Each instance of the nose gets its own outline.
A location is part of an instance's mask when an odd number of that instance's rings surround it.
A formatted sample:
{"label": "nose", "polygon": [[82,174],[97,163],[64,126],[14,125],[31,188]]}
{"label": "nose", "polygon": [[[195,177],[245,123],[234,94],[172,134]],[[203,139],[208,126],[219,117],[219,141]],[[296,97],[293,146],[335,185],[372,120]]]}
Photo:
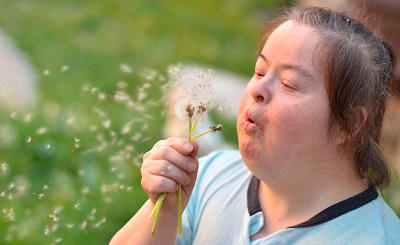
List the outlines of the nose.
{"label": "nose", "polygon": [[252,86],[250,91],[253,98],[257,103],[266,103],[270,100],[272,93],[271,89],[266,76],[259,80],[252,81]]}

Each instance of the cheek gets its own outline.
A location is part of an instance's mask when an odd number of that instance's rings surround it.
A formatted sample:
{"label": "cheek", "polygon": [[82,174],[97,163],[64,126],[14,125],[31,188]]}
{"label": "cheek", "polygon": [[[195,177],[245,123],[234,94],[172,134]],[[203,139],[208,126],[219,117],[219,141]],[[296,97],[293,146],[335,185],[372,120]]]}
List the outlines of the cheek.
{"label": "cheek", "polygon": [[283,108],[277,112],[271,121],[275,124],[276,127],[279,131],[279,136],[284,136],[283,140],[289,143],[302,143],[315,138],[323,137],[327,135],[328,127],[328,118],[329,114],[327,108],[324,104],[313,103],[309,104],[293,105],[289,107]]}

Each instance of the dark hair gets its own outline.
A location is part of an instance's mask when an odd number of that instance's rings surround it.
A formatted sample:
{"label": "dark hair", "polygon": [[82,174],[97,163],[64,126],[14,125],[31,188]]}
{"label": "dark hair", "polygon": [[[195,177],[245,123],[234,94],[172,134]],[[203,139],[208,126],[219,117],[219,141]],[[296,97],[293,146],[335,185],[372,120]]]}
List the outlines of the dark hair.
{"label": "dark hair", "polygon": [[[389,164],[378,146],[386,103],[388,84],[392,78],[395,64],[395,57],[390,47],[382,41],[370,30],[358,21],[341,13],[326,9],[315,7],[293,7],[285,10],[284,14],[269,23],[265,28],[258,46],[259,53],[272,32],[283,23],[290,20],[297,24],[309,26],[315,29],[320,36],[319,42],[316,50],[319,54],[316,61],[322,64],[323,75],[327,93],[330,101],[331,115],[329,130],[331,137],[339,130],[345,133],[346,138],[340,149],[354,153],[355,164],[354,169],[361,178],[367,178],[370,185],[383,189],[391,183],[391,169]],[[367,117],[363,123],[364,118],[361,110],[367,111]]]}

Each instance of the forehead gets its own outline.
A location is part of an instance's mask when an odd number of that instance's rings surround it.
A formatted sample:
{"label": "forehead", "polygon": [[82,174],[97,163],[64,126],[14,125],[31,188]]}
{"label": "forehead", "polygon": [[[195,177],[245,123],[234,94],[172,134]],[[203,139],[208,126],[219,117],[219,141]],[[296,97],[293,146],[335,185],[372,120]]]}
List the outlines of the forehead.
{"label": "forehead", "polygon": [[315,29],[309,26],[294,23],[294,22],[290,20],[285,22],[275,29],[270,35],[268,39],[267,39],[261,52],[270,62],[276,62],[299,66],[300,65],[316,73],[320,74],[322,73],[321,68],[323,66],[318,65],[318,62],[313,62],[319,60],[319,52],[317,52],[317,47],[319,42],[320,36]]}

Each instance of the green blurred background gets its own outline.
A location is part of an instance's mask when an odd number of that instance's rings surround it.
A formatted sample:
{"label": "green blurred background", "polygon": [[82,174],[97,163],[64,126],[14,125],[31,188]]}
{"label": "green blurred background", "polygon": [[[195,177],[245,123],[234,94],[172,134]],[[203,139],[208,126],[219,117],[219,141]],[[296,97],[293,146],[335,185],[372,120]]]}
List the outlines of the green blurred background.
{"label": "green blurred background", "polygon": [[[125,224],[147,198],[140,186],[140,167],[142,154],[150,149],[155,142],[162,138],[162,127],[165,115],[163,86],[166,82],[165,70],[168,65],[179,62],[196,62],[250,77],[253,71],[253,59],[260,29],[266,21],[272,18],[280,6],[291,5],[290,1],[259,0],[217,1],[147,1],[143,0],[117,1],[18,0],[14,1],[0,0],[0,26],[27,56],[37,72],[37,89],[40,97],[36,104],[23,110],[2,109],[0,113],[0,244],[107,244],[114,233]],[[227,129],[222,134],[235,145],[235,122],[221,120]],[[387,198],[390,203],[392,196],[388,191]]]}

